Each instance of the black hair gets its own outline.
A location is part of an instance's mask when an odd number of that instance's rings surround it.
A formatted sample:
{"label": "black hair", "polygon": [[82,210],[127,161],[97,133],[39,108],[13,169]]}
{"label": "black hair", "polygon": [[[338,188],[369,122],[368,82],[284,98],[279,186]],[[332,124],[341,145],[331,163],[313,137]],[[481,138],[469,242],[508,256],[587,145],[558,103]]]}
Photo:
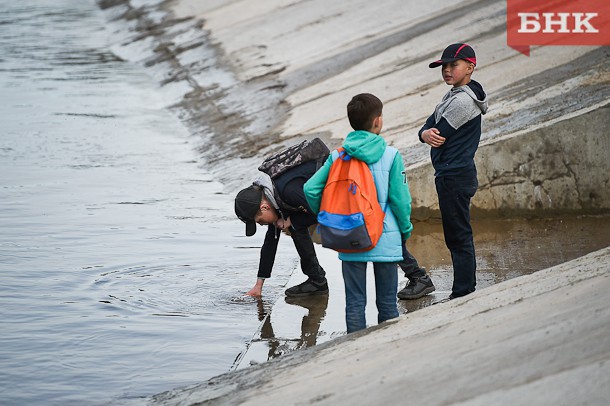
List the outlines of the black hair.
{"label": "black hair", "polygon": [[368,93],[362,93],[353,97],[347,106],[347,113],[350,124],[354,130],[362,130],[369,131],[372,127],[374,119],[382,115],[383,104],[380,99],[373,95]]}

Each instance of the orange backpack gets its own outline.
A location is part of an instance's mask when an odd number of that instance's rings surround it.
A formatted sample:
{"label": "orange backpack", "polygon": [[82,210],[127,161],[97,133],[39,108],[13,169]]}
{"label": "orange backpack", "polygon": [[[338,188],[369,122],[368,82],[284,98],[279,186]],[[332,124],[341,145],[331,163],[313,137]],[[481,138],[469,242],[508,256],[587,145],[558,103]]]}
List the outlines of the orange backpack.
{"label": "orange backpack", "polygon": [[373,176],[367,164],[362,161],[348,155],[343,148],[338,149],[339,156],[332,164],[326,184],[322,193],[320,210],[318,215],[319,231],[323,246],[341,252],[359,252],[368,251],[374,248],[382,234],[385,214],[378,201],[376,188]]}

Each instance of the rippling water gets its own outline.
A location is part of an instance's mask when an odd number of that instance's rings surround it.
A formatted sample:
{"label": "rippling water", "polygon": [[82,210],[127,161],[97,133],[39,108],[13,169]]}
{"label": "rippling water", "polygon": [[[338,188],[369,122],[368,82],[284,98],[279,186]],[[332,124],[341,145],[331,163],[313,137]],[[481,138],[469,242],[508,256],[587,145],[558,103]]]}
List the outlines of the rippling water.
{"label": "rippling water", "polygon": [[[256,239],[243,239],[243,225],[233,217],[232,200],[199,164],[185,129],[166,109],[155,84],[137,67],[122,61],[107,50],[103,19],[92,0],[1,1],[0,21],[0,118],[1,122],[0,161],[0,403],[4,405],[75,404],[148,395],[198,381],[226,372],[259,326],[259,305],[241,296],[254,283],[258,252]],[[288,249],[285,257],[279,257],[274,280],[266,285],[269,303],[275,300],[295,264]]]}

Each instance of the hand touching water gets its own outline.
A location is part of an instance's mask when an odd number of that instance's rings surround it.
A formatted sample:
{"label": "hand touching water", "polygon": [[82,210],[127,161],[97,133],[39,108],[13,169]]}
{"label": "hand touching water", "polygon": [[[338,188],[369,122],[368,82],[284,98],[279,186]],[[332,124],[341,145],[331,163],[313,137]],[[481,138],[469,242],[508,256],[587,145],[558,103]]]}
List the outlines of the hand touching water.
{"label": "hand touching water", "polygon": [[246,293],[247,296],[258,297],[262,296],[262,290],[264,282],[264,279],[257,279],[257,281],[255,285],[247,292]]}

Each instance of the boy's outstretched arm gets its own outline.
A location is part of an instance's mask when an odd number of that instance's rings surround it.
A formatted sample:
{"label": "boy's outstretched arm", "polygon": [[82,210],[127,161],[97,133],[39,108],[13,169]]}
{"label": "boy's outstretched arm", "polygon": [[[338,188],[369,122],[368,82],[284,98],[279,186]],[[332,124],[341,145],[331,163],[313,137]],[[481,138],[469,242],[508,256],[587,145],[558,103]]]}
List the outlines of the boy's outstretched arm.
{"label": "boy's outstretched arm", "polygon": [[262,290],[265,279],[261,278],[258,278],[255,284],[246,294],[247,296],[258,297],[262,296]]}
{"label": "boy's outstretched arm", "polygon": [[265,279],[270,277],[274,263],[278,245],[279,235],[274,224],[270,224],[267,229],[264,242],[260,252],[259,265],[257,276],[257,280],[255,284],[245,295],[257,297],[262,296],[262,290]]}

